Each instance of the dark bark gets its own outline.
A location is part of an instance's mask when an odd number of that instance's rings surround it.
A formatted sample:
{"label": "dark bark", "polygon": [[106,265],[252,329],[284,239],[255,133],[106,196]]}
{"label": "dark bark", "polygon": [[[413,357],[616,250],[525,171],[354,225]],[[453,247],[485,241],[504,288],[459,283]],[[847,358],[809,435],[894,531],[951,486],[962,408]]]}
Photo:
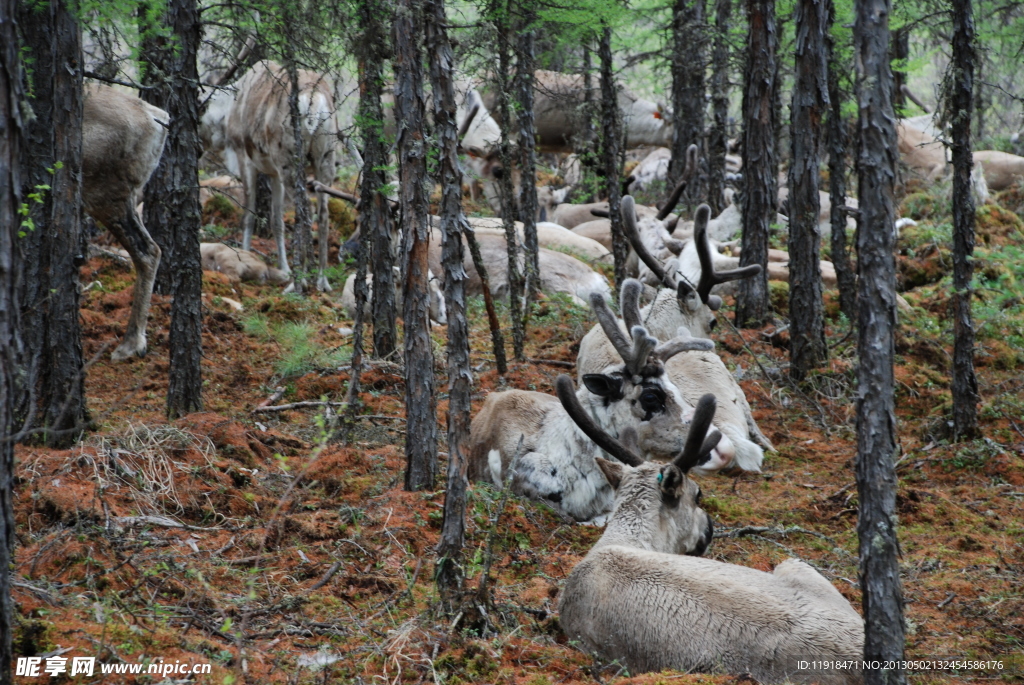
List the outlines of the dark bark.
{"label": "dark bark", "polygon": [[[143,190],[143,222],[154,241],[160,247],[161,257],[153,289],[154,293],[170,295],[173,288],[173,272],[171,266],[174,261],[173,253],[175,245],[173,239],[175,217],[171,213],[172,208],[169,201],[174,190],[174,167],[168,156],[163,156]],[[174,40],[162,32],[160,25],[153,25],[154,8],[151,2],[142,2],[137,9],[141,40],[139,59],[141,75],[140,83],[146,87],[139,90],[139,98],[165,111],[170,111],[170,102],[172,98],[172,73],[174,61]]]}
{"label": "dark bark", "polygon": [[743,151],[744,191],[742,197],[743,220],[741,266],[759,264],[765,267],[759,275],[739,281],[736,309],[736,325],[742,327],[757,327],[771,318],[767,274],[769,227],[775,220],[777,196],[777,183],[775,145],[775,106],[777,41],[774,0],[747,0],[747,14],[749,27],[743,103],[744,136]]}
{"label": "dark bark", "polygon": [[[672,28],[672,95],[674,123],[671,159],[666,183],[668,190],[677,186],[686,165],[686,152],[691,144],[697,144],[699,152],[698,159],[705,159],[704,149],[705,109],[705,74],[706,0],[675,0],[673,7]],[[687,187],[685,197],[691,206],[693,199],[703,197],[702,176],[699,172]]]}
{"label": "dark bark", "polygon": [[168,262],[173,277],[171,317],[169,340],[170,353],[167,413],[172,418],[202,409],[201,389],[202,329],[202,270],[199,246],[201,221],[198,179],[198,160],[200,155],[198,93],[199,74],[197,60],[201,26],[197,0],[167,0],[166,21],[176,43],[169,73],[171,92],[167,110],[170,116],[170,126],[162,163],[171,164],[174,185],[165,201],[174,220],[171,233],[174,246]]}
{"label": "dark bark", "polygon": [[614,78],[613,59],[611,48],[611,28],[605,25],[600,38],[599,55],[601,66],[602,162],[605,174],[604,180],[608,197],[614,264],[614,272],[616,291],[620,288],[626,277],[626,262],[629,252],[629,244],[623,232],[620,208],[621,195],[620,170],[621,121],[618,103],[618,93]]}
{"label": "dark bark", "polygon": [[509,40],[512,35],[510,1],[495,3],[494,9],[499,68],[495,76],[495,85],[497,89],[498,117],[500,132],[499,158],[502,171],[498,184],[501,204],[503,224],[506,236],[508,260],[509,308],[512,338],[513,356],[518,361],[524,361],[525,334],[522,315],[525,280],[520,270],[518,237],[514,222],[517,215],[513,178],[513,164],[511,122],[510,82],[512,50]]}
{"label": "dark bark", "polygon": [[38,5],[20,4],[19,24],[27,54],[32,58],[31,75],[33,121],[27,122],[25,145],[21,148],[22,196],[28,202],[34,226],[19,243],[18,259],[25,271],[20,284],[21,321],[25,355],[18,367],[25,372],[19,379],[20,391],[15,415],[25,428],[42,429],[43,442],[55,448],[75,443],[86,421],[79,305],[78,268],[84,260],[80,220],[81,204],[82,124],[83,107],[80,29],[69,7],[61,0],[49,0]]}
{"label": "dark bark", "polygon": [[[598,135],[595,124],[596,114],[596,106],[594,101],[592,36],[588,34],[583,40],[583,69],[584,97],[582,113],[583,122],[580,134],[581,141],[575,147],[581,163],[582,168],[594,169],[598,155]],[[589,197],[581,201],[587,202],[595,198]]]}
{"label": "dark bark", "polygon": [[444,0],[427,0],[425,7],[425,27],[430,66],[435,132],[440,154],[438,179],[442,190],[440,225],[443,236],[442,255],[448,328],[448,378],[449,406],[447,430],[448,458],[447,482],[441,536],[437,549],[439,560],[435,578],[440,596],[451,606],[461,591],[464,578],[462,551],[464,545],[467,478],[463,444],[469,435],[473,378],[470,363],[469,329],[466,313],[463,231],[468,224],[462,212],[461,197],[462,176],[458,160],[458,140],[454,80],[454,56],[446,28]]}
{"label": "dark bark", "polygon": [[[856,478],[860,503],[858,521],[860,564],[859,571],[865,622],[865,659],[899,664],[904,655],[904,625],[902,592],[899,573],[896,504],[897,479],[894,462],[898,450],[895,431],[893,367],[896,301],[893,227],[895,218],[894,192],[898,155],[894,113],[891,104],[892,80],[888,57],[890,0],[857,0],[854,34],[859,119],[858,182],[860,219],[857,243],[859,280],[858,374]],[[906,683],[905,672],[900,668],[864,671],[867,685]]]}
{"label": "dark bark", "polygon": [[358,241],[355,247],[354,256],[356,263],[356,270],[354,286],[354,310],[352,354],[350,365],[350,377],[345,399],[346,405],[339,430],[335,437],[348,444],[351,440],[357,415],[360,409],[359,393],[361,388],[361,374],[363,369],[364,347],[364,312],[368,299],[367,274],[367,258],[369,251],[368,246],[362,241]]}
{"label": "dark bark", "polygon": [[15,522],[13,508],[14,488],[14,445],[11,439],[16,430],[14,413],[19,380],[16,372],[21,362],[21,347],[20,342],[16,247],[19,241],[20,219],[17,210],[22,201],[21,193],[20,154],[24,131],[20,113],[23,96],[15,19],[15,0],[0,0],[0,571],[0,683],[12,683],[14,612],[10,583],[15,539]]}
{"label": "dark bark", "polygon": [[467,224],[463,229],[467,243],[470,249],[471,257],[476,271],[480,277],[488,323],[491,334],[493,351],[495,356],[496,369],[501,376],[507,372],[507,361],[504,346],[504,339],[491,292],[488,274],[482,258],[478,242],[471,227]]}
{"label": "dark bark", "polygon": [[256,220],[254,226],[254,235],[265,238],[273,238],[270,226],[271,200],[272,192],[270,177],[261,172],[257,172],[256,177],[256,195],[255,210]]}
{"label": "dark bark", "polygon": [[729,98],[729,32],[730,28],[732,0],[716,0],[715,13],[715,34],[712,55],[713,72],[711,81],[713,122],[708,142],[708,200],[713,216],[717,216],[725,207],[724,195],[725,183],[725,156],[727,152],[727,133]]}
{"label": "dark bark", "polygon": [[[891,54],[893,60],[904,62],[909,58],[909,26],[903,26],[892,33]],[[893,70],[893,107],[899,116],[903,115],[906,104],[906,97],[903,91],[903,86],[908,85],[906,70]]]}
{"label": "dark bark", "polygon": [[534,41],[535,37],[534,28],[529,24],[535,19],[529,11],[525,19],[526,25],[520,31],[515,82],[519,131],[520,179],[519,217],[523,224],[524,240],[525,291],[527,304],[524,308],[524,330],[530,311],[529,304],[540,290],[539,261],[539,248],[536,223],[537,208],[535,127],[534,122]]}
{"label": "dark bark", "polygon": [[[986,106],[984,88],[984,77],[983,73],[985,64],[984,51],[977,51],[975,59],[976,71],[976,76],[974,80],[974,86],[975,90],[974,103],[975,137],[977,141],[982,141],[984,137],[985,125],[985,116]],[[979,0],[979,12],[981,4]]]}
{"label": "dark bark", "polygon": [[388,145],[384,133],[384,115],[381,100],[384,80],[383,67],[390,54],[389,41],[386,26],[391,20],[384,0],[361,0],[358,6],[358,17],[362,32],[359,42],[360,60],[360,81],[359,124],[363,147],[363,163],[360,196],[361,241],[367,241],[374,286],[372,295],[373,343],[375,357],[391,358],[397,350],[397,340],[394,266],[395,262],[395,230],[387,196]]}
{"label": "dark bark", "polygon": [[978,432],[976,407],[979,400],[974,365],[974,330],[971,313],[973,264],[972,260],[975,242],[975,207],[971,181],[973,162],[971,143],[971,121],[973,106],[975,51],[975,29],[971,0],[955,0],[952,4],[953,33],[952,58],[945,84],[947,103],[945,108],[951,120],[953,179],[952,211],[953,215],[953,282],[952,307],[954,323],[954,348],[952,373],[953,433],[956,440],[975,437]]}
{"label": "dark bark", "polygon": [[396,4],[395,18],[393,24],[395,121],[399,122],[397,148],[399,159],[399,197],[403,235],[403,300],[405,379],[405,400],[407,421],[405,449],[407,464],[404,489],[411,491],[434,488],[437,472],[437,439],[432,344],[430,336],[428,258],[430,234],[428,215],[429,210],[426,168],[425,109],[419,37],[422,33],[421,4],[415,0],[400,0]]}
{"label": "dark bark", "polygon": [[313,288],[312,267],[314,262],[312,239],[312,211],[306,188],[306,157],[303,151],[303,135],[304,124],[299,105],[300,88],[298,70],[291,44],[285,41],[285,67],[290,81],[288,98],[289,118],[294,143],[290,176],[295,210],[294,215],[292,256],[295,289],[299,292],[308,292]]}
{"label": "dark bark", "polygon": [[[843,66],[838,63],[830,30],[826,34],[829,53],[828,70],[830,109],[827,128],[829,155],[831,246],[831,257],[837,275],[840,311],[844,313],[852,326],[857,322],[857,304],[856,281],[848,250],[846,228],[847,218],[845,205],[846,189],[846,130],[842,117],[842,105],[845,94],[841,88],[839,79]],[[835,23],[835,6],[832,2],[829,13],[829,24]]]}
{"label": "dark bark", "polygon": [[791,143],[792,157],[789,172],[789,216],[790,294],[789,298],[791,375],[795,380],[801,380],[827,357],[820,269],[820,231],[818,225],[820,206],[818,188],[822,119],[828,103],[827,54],[825,41],[831,0],[799,0],[793,10],[796,35],[795,78],[791,111]]}

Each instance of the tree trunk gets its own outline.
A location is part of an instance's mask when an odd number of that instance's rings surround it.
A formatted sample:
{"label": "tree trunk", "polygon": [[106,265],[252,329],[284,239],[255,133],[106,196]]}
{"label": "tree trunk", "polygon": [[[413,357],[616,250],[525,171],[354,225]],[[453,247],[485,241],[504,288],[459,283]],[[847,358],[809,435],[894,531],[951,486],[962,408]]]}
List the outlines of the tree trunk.
{"label": "tree trunk", "polygon": [[525,330],[530,311],[529,303],[534,301],[535,296],[540,290],[539,261],[539,249],[536,222],[537,211],[535,126],[534,121],[534,29],[531,24],[535,19],[533,13],[528,11],[520,35],[516,75],[516,86],[519,133],[520,179],[519,217],[523,224],[525,260],[525,281],[526,305],[523,312]]}
{"label": "tree trunk", "polygon": [[[675,0],[673,7],[672,32],[672,93],[674,130],[671,159],[667,179],[667,190],[671,190],[678,184],[686,163],[686,152],[691,144],[697,144],[701,161],[706,158],[704,141],[705,83],[705,42],[706,36],[705,13],[705,0]],[[693,199],[703,197],[703,189],[699,173],[688,186],[685,196],[691,206]]]}
{"label": "tree trunk", "polygon": [[361,0],[358,6],[359,24],[362,28],[360,43],[360,95],[358,119],[363,146],[363,163],[360,196],[360,240],[367,243],[374,285],[372,296],[373,342],[375,356],[384,359],[393,357],[397,348],[397,340],[394,266],[395,262],[396,235],[387,195],[388,144],[384,137],[384,116],[381,100],[384,77],[384,65],[390,54],[388,37],[384,22],[388,19],[387,4],[382,0]]}
{"label": "tree trunk", "polygon": [[463,228],[466,241],[470,249],[471,257],[476,271],[480,278],[487,317],[492,340],[492,346],[495,357],[496,369],[501,376],[507,373],[507,361],[504,346],[504,340],[495,306],[493,301],[488,274],[480,251],[479,244],[472,229],[467,223]]}
{"label": "tree trunk", "polygon": [[[980,142],[983,141],[985,128],[984,120],[986,105],[984,98],[984,78],[983,74],[985,61],[985,52],[976,52],[975,60],[977,72],[974,85],[975,89],[974,106],[976,131],[975,129],[975,139]],[[981,10],[981,2],[979,1],[979,13]]]}
{"label": "tree trunk", "polygon": [[829,30],[825,33],[829,54],[827,62],[828,69],[830,109],[828,120],[828,131],[830,195],[831,257],[837,276],[839,295],[840,311],[845,314],[852,327],[857,322],[857,303],[856,280],[849,254],[846,231],[847,217],[845,205],[846,191],[846,131],[842,116],[842,105],[845,95],[838,80],[843,66],[837,63],[838,59],[831,34],[831,27],[835,19],[835,3],[829,3]]}
{"label": "tree trunk", "polygon": [[18,367],[27,370],[22,376],[16,415],[18,422],[40,429],[45,443],[55,448],[75,443],[86,421],[79,305],[78,271],[85,258],[80,227],[83,106],[80,29],[69,7],[61,0],[52,0],[39,4],[21,3],[19,22],[27,54],[32,58],[33,97],[29,100],[35,117],[27,123],[25,144],[21,149],[22,197],[27,199],[35,227],[19,243],[19,260],[24,269],[20,294],[22,335],[26,356]]}
{"label": "tree trunk", "polygon": [[393,32],[395,83],[394,87],[395,119],[399,124],[397,146],[399,158],[399,192],[403,238],[403,307],[407,430],[405,448],[407,463],[404,489],[411,491],[434,488],[437,471],[437,439],[432,344],[430,333],[429,306],[428,250],[430,237],[426,170],[425,109],[420,44],[421,26],[420,3],[416,0],[399,0],[396,5]]}
{"label": "tree trunk", "polygon": [[163,160],[171,165],[174,185],[166,199],[173,221],[172,228],[173,249],[169,260],[169,268],[174,277],[169,340],[170,354],[167,412],[170,419],[202,409],[201,389],[202,331],[202,269],[199,245],[201,221],[198,180],[198,160],[200,156],[198,94],[199,77],[197,61],[201,27],[197,0],[167,0],[166,23],[177,42],[169,75],[171,81],[171,97],[168,103],[170,125]]}
{"label": "tree trunk", "polygon": [[256,198],[254,211],[256,220],[254,224],[254,235],[264,238],[272,238],[273,236],[270,226],[272,188],[271,184],[270,177],[261,172],[257,172],[256,177]]}
{"label": "tree trunk", "polygon": [[796,34],[795,79],[791,111],[791,133],[792,157],[789,173],[789,216],[790,294],[789,298],[791,353],[790,375],[796,380],[803,380],[809,371],[827,358],[827,348],[825,340],[820,261],[820,231],[818,225],[820,206],[818,189],[822,119],[828,103],[827,56],[825,37],[829,24],[828,19],[831,0],[799,0],[793,10]]}
{"label": "tree trunk", "polygon": [[614,80],[613,61],[611,46],[612,29],[605,24],[601,36],[599,50],[601,69],[602,160],[604,166],[606,190],[608,196],[614,264],[614,272],[616,292],[620,288],[626,277],[626,262],[629,252],[629,244],[623,232],[620,209],[621,193],[619,158],[619,148],[621,140],[621,122],[618,104],[618,91]]}
{"label": "tree trunk", "polygon": [[891,46],[892,60],[902,62],[903,68],[893,71],[893,98],[894,110],[899,116],[903,116],[906,103],[906,98],[903,92],[903,86],[908,85],[905,64],[909,56],[909,26],[904,26],[893,32]]}
{"label": "tree trunk", "polygon": [[503,223],[506,236],[508,261],[509,311],[511,322],[513,357],[520,362],[524,360],[525,332],[523,326],[523,310],[524,280],[519,264],[519,249],[517,233],[514,223],[516,215],[513,175],[513,157],[511,147],[512,110],[510,101],[511,47],[509,39],[512,33],[511,22],[511,0],[507,0],[504,5],[496,3],[495,8],[499,70],[495,75],[495,83],[497,88],[500,135],[499,157],[502,173],[498,181]]}
{"label": "tree trunk", "polygon": [[[895,259],[893,253],[893,227],[895,218],[894,185],[898,155],[894,113],[891,105],[892,79],[888,57],[888,20],[892,13],[891,0],[858,0],[855,6],[854,57],[857,68],[858,127],[860,140],[858,160],[860,219],[857,244],[859,278],[858,375],[856,479],[860,504],[858,522],[861,583],[865,624],[865,659],[898,664],[904,655],[904,623],[895,509],[897,480],[894,463],[897,451],[894,408]],[[867,685],[905,683],[905,672],[900,667],[865,671]]]}
{"label": "tree trunk", "polygon": [[435,134],[440,150],[439,179],[442,190],[440,225],[443,236],[442,256],[444,271],[445,297],[448,322],[448,376],[449,404],[447,438],[449,455],[446,492],[441,537],[437,549],[439,560],[435,578],[441,598],[452,608],[461,591],[464,578],[462,551],[464,545],[467,477],[463,444],[469,435],[473,375],[470,363],[469,329],[466,313],[463,231],[468,224],[463,216],[461,192],[462,176],[458,160],[458,141],[454,80],[454,56],[447,32],[444,0],[428,0],[426,4],[425,25],[433,99]]}
{"label": "tree trunk", "polygon": [[10,583],[15,539],[14,498],[14,446],[11,438],[16,431],[14,411],[17,401],[17,370],[22,364],[19,328],[20,309],[18,303],[18,263],[15,250],[19,241],[20,219],[17,210],[21,203],[20,154],[24,129],[20,116],[23,99],[18,37],[15,28],[15,0],[0,0],[0,570],[0,683],[12,683],[14,612]]}
{"label": "tree trunk", "polygon": [[743,158],[744,191],[742,197],[743,220],[741,266],[759,264],[765,267],[759,275],[739,281],[736,309],[736,324],[740,327],[757,327],[770,319],[770,309],[767,270],[769,227],[775,220],[777,196],[777,175],[775,171],[775,90],[777,41],[774,0],[747,0],[747,11],[749,28],[743,104],[744,133]]}
{"label": "tree trunk", "polygon": [[298,70],[290,42],[285,41],[285,66],[290,82],[288,102],[289,110],[289,122],[292,128],[293,148],[291,176],[295,211],[294,216],[292,256],[295,288],[299,292],[309,292],[313,287],[313,280],[311,276],[313,260],[312,231],[312,212],[306,188],[306,160],[302,134],[304,125],[299,106],[299,98],[300,88]]}
{"label": "tree trunk", "polygon": [[[175,247],[173,238],[175,218],[169,201],[175,189],[174,168],[169,157],[164,155],[143,190],[143,222],[154,241],[160,247],[161,257],[152,292],[170,296],[173,288],[173,272],[170,265],[174,262],[173,252]],[[165,111],[170,111],[170,102],[173,97],[171,80],[174,60],[174,41],[163,33],[160,26],[153,24],[156,9],[151,2],[145,1],[139,4],[137,11],[141,41],[139,58],[141,75],[140,83],[147,87],[139,90],[139,98]]]}
{"label": "tree trunk", "polygon": [[[579,157],[581,169],[586,168],[593,170],[597,164],[598,150],[597,152],[598,136],[595,125],[596,109],[594,100],[592,35],[587,33],[583,39],[583,67],[584,99],[582,113],[581,144],[575,148]],[[589,197],[581,201],[588,202],[596,198]]]}
{"label": "tree trunk", "polygon": [[952,377],[953,415],[953,433],[955,441],[975,437],[978,433],[976,408],[979,398],[974,366],[974,331],[971,312],[973,264],[972,259],[975,241],[975,208],[971,180],[973,161],[971,142],[971,122],[973,103],[975,48],[975,30],[971,0],[955,0],[952,4],[953,33],[952,56],[945,89],[948,101],[945,108],[951,119],[953,178],[953,291],[954,345]]}
{"label": "tree trunk", "polygon": [[725,187],[725,156],[727,152],[727,133],[729,98],[729,47],[728,36],[730,28],[732,0],[716,0],[715,33],[712,58],[713,68],[711,85],[712,97],[713,125],[708,143],[708,163],[709,173],[708,200],[713,216],[717,216],[725,207],[724,191]]}

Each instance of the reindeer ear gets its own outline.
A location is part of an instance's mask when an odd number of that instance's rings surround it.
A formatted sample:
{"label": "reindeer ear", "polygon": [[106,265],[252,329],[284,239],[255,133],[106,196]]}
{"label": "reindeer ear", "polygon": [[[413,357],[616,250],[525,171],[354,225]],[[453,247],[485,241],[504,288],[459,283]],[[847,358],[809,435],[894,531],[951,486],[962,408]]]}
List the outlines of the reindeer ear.
{"label": "reindeer ear", "polygon": [[606,460],[600,457],[595,457],[595,461],[614,491],[618,489],[621,483],[622,478],[624,474],[624,467],[623,463]]}
{"label": "reindeer ear", "polygon": [[670,463],[662,467],[657,477],[659,487],[664,495],[674,497],[678,488],[683,482],[685,477],[681,470],[675,465]]}
{"label": "reindeer ear", "polygon": [[686,242],[674,239],[663,240],[663,242],[666,248],[674,255],[679,256],[685,247]]}
{"label": "reindeer ear", "polygon": [[583,383],[590,392],[598,396],[608,398],[615,400],[622,399],[624,396],[622,388],[624,380],[620,377],[601,374],[584,374],[583,379]]}

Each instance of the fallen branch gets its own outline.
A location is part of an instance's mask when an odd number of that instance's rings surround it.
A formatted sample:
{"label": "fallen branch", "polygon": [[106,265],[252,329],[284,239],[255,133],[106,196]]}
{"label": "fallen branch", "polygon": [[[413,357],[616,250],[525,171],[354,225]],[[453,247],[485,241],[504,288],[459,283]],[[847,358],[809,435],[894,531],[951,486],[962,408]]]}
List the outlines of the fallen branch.
{"label": "fallen branch", "polygon": [[288,404],[272,406],[260,406],[253,409],[251,413],[271,413],[291,410],[301,408],[330,406],[328,407],[344,407],[348,404],[344,402],[314,401],[302,401]]}
{"label": "fallen branch", "polygon": [[263,408],[271,405],[281,399],[285,393],[285,387],[280,386],[275,389],[274,393],[259,404],[257,408]]}
{"label": "fallen branch", "polygon": [[321,588],[326,585],[342,566],[342,561],[336,561],[318,581],[305,592],[311,593]]}
{"label": "fallen branch", "polygon": [[957,594],[953,592],[950,592],[945,599],[940,602],[937,606],[937,608],[941,609],[943,608],[953,601]]}
{"label": "fallen branch", "polygon": [[116,517],[111,520],[114,526],[127,528],[142,525],[150,525],[167,528],[179,528],[196,531],[210,531],[223,530],[219,527],[202,527],[185,524],[163,516],[133,516],[129,517]]}
{"label": "fallen branch", "polygon": [[527,361],[534,364],[541,364],[554,366],[564,368],[575,368],[575,362],[570,362],[558,360],[529,358]]}
{"label": "fallen branch", "polygon": [[318,181],[314,181],[309,184],[309,186],[314,192],[326,194],[349,202],[358,207],[359,198],[353,194],[338,190],[324,184]]}

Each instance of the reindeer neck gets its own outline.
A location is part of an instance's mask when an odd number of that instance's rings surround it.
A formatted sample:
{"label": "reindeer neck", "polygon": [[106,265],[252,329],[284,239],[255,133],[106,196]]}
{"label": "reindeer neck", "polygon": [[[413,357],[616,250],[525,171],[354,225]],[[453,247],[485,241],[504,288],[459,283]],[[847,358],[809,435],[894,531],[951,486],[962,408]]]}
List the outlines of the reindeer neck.
{"label": "reindeer neck", "polygon": [[659,534],[660,493],[652,480],[648,482],[623,483],[623,487],[628,489],[627,493],[621,490],[617,495],[615,505],[603,535],[595,545],[593,549],[606,546],[620,546],[652,551],[664,551],[658,541]]}

